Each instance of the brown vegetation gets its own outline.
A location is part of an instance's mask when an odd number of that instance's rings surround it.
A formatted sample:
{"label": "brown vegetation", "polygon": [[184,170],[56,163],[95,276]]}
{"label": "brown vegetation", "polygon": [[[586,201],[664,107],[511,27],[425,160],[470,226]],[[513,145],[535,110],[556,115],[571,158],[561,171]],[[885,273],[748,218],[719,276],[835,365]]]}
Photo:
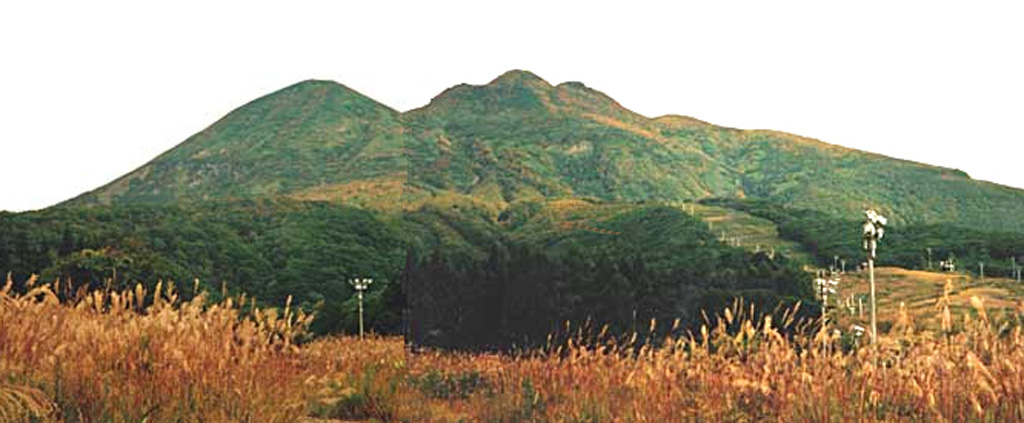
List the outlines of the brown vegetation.
{"label": "brown vegetation", "polygon": [[[836,334],[793,323],[792,318],[755,317],[751,309],[737,303],[690,336],[642,343],[643,335],[619,341],[575,330],[576,336],[544,351],[517,355],[444,353],[429,351],[408,355],[399,338],[370,337],[364,341],[344,336],[304,342],[309,316],[291,310],[258,308],[253,301],[239,296],[211,305],[203,294],[182,302],[170,284],[149,293],[139,287],[129,292],[94,292],[60,300],[70,290],[45,284],[17,294],[8,285],[0,294],[0,419],[6,421],[123,422],[293,422],[305,417],[351,421],[466,422],[1024,422],[1024,335],[1019,314],[999,323],[988,316],[979,299],[962,319],[947,319],[942,331],[929,335],[914,334],[911,319],[898,323],[880,346],[856,346]],[[938,314],[949,316],[940,299]]]}

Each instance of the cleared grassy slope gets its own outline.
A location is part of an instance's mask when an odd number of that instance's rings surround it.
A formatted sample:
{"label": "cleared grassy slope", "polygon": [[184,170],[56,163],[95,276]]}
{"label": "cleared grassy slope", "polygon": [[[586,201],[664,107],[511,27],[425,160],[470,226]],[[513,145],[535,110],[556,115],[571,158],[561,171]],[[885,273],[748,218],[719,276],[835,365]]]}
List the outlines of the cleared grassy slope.
{"label": "cleared grassy slope", "polygon": [[[1010,279],[989,277],[983,280],[976,277],[962,274],[918,271],[887,267],[876,269],[876,283],[879,325],[885,328],[895,324],[899,320],[901,302],[919,330],[937,332],[941,329],[941,310],[938,303],[943,296],[947,281],[952,287],[949,302],[952,315],[958,318],[973,309],[970,298],[978,297],[991,314],[1001,314],[1005,312],[1024,311],[1024,285]],[[869,328],[870,316],[868,299],[869,289],[868,276],[866,272],[849,272],[840,279],[840,301],[851,295],[864,297],[864,314],[862,318],[856,311],[853,315],[841,308],[831,315],[838,318],[843,330],[855,323]],[[830,308],[837,305],[830,301]]]}
{"label": "cleared grassy slope", "polygon": [[773,250],[799,260],[810,262],[810,257],[800,244],[781,238],[776,224],[770,221],[738,210],[715,206],[693,203],[684,203],[679,205],[682,210],[695,216],[707,222],[710,231],[719,236],[720,241],[741,247],[750,251],[769,251]]}

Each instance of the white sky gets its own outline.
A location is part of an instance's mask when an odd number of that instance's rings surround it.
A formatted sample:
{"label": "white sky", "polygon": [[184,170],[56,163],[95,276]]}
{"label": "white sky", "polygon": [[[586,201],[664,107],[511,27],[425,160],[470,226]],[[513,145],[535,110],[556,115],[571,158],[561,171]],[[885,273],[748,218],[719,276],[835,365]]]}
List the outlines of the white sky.
{"label": "white sky", "polygon": [[1024,107],[1024,2],[859,1],[847,3],[820,1],[803,2],[729,1],[644,3],[639,1],[603,3],[594,2],[514,1],[498,7],[476,2],[348,2],[173,1],[157,5],[139,1],[2,2],[0,12],[0,211],[43,208],[101,185],[141,165],[245,102],[303,79],[333,79],[401,111],[419,107],[446,88],[463,82],[481,84],[512,68],[529,69],[553,84],[574,79],[607,93],[628,108],[645,115],[682,114],[730,127],[783,130],[841,145],[932,164],[960,168],[976,178],[1024,188],[1024,139],[1019,128]]}

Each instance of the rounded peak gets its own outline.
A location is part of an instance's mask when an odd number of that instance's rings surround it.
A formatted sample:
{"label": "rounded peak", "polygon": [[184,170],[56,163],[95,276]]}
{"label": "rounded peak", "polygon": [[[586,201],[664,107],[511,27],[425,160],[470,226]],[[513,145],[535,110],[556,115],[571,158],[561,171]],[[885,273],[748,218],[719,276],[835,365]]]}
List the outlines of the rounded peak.
{"label": "rounded peak", "polygon": [[307,79],[291,85],[283,89],[286,90],[297,90],[320,89],[333,89],[354,92],[352,89],[338,82],[331,80],[311,79]]}
{"label": "rounded peak", "polygon": [[525,70],[515,69],[506,72],[490,82],[488,85],[522,84],[539,84],[550,85],[546,81],[535,74]]}
{"label": "rounded peak", "polygon": [[333,80],[318,79],[310,78],[312,79],[307,79],[299,82],[293,85],[306,85],[310,86],[319,85],[343,85]]}
{"label": "rounded peak", "polygon": [[389,106],[384,105],[352,88],[332,80],[309,79],[293,84],[264,96],[255,101],[282,101],[289,102],[304,98],[318,98],[329,99],[334,102],[343,101],[352,101],[376,106],[385,109],[391,110]]}
{"label": "rounded peak", "polygon": [[491,113],[514,109],[523,110],[533,110],[546,109],[552,94],[551,85],[531,72],[523,70],[510,70],[485,85],[471,85],[463,83],[447,89],[433,98],[429,104],[418,110],[434,109],[446,110],[454,108],[463,108],[479,113]]}

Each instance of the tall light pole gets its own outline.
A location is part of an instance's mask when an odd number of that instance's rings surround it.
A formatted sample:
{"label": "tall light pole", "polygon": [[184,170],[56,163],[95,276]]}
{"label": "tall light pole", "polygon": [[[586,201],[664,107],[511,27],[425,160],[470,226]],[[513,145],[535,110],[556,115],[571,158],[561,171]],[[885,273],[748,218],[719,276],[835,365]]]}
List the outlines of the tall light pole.
{"label": "tall light pole", "polygon": [[372,279],[368,278],[355,278],[349,280],[350,285],[356,290],[358,298],[359,335],[361,341],[364,336],[364,322],[363,299],[363,293],[368,289],[370,284],[372,284]]}
{"label": "tall light pole", "polygon": [[872,344],[877,344],[877,311],[876,294],[874,272],[874,261],[876,257],[877,244],[884,234],[884,228],[887,223],[887,219],[879,214],[875,211],[870,209],[865,212],[867,219],[863,227],[863,245],[867,255],[869,271],[871,310],[871,340]]}

